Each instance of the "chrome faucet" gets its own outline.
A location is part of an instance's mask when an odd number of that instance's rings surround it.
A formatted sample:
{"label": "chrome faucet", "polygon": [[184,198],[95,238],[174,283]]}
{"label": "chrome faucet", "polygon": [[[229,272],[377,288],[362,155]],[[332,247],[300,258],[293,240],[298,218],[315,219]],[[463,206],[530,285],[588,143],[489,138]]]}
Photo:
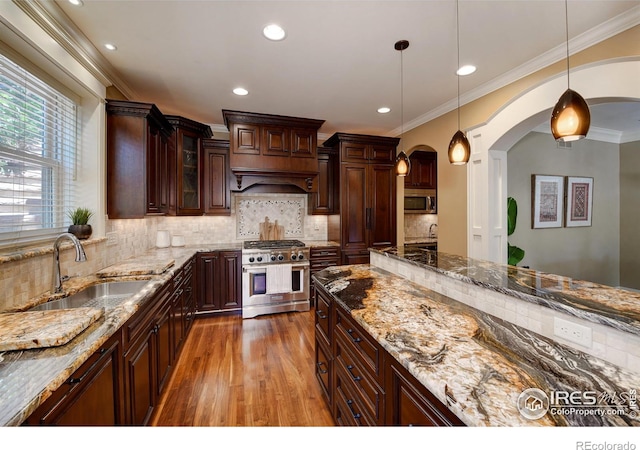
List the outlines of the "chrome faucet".
{"label": "chrome faucet", "polygon": [[437,236],[433,231],[434,226],[436,229],[436,234],[437,232],[438,225],[436,223],[432,223],[429,228],[429,238],[436,238]]}
{"label": "chrome faucet", "polygon": [[62,240],[69,239],[74,245],[76,252],[76,262],[83,262],[87,260],[85,251],[81,243],[76,236],[70,233],[61,233],[56,239],[53,245],[53,275],[51,293],[58,293],[62,292],[62,283],[63,279],[60,273],[60,264],[59,247]]}

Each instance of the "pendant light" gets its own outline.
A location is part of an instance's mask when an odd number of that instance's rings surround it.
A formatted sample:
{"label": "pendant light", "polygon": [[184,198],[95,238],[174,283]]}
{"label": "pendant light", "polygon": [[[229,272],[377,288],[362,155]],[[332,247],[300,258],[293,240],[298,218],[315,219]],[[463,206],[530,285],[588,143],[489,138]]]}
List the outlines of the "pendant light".
{"label": "pendant light", "polygon": [[[470,144],[465,134],[460,129],[460,76],[456,71],[457,81],[457,112],[458,130],[454,135],[449,145],[448,152],[449,162],[454,165],[462,165],[468,163],[470,156]],[[457,68],[460,68],[460,55],[459,32],[459,23],[458,0],[456,0],[456,21],[457,43]]]}
{"label": "pendant light", "polygon": [[554,107],[551,118],[551,131],[556,141],[567,142],[585,138],[590,126],[590,112],[587,103],[581,95],[569,88],[569,45],[568,22],[568,9],[567,0],[565,0],[565,16],[567,76],[567,89],[562,95]]}
{"label": "pendant light", "polygon": [[[399,176],[404,177],[408,175],[411,168],[411,164],[409,159],[403,150],[404,144],[402,143],[401,146],[401,152],[397,156],[395,164],[396,175]],[[403,52],[409,45],[409,41],[405,40],[400,40],[395,43],[394,48],[400,52],[401,58],[401,132],[400,136],[402,142],[403,134],[403,126],[404,122],[403,117]]]}

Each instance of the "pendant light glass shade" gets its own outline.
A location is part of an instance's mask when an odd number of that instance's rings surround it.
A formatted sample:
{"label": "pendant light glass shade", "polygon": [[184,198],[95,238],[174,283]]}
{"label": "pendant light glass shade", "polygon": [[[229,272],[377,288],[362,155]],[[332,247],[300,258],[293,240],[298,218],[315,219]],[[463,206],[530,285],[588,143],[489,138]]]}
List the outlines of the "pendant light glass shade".
{"label": "pendant light glass shade", "polygon": [[[400,51],[400,70],[401,74],[400,91],[401,109],[400,107],[401,119],[401,131],[400,138],[403,139],[403,128],[404,122],[403,113],[404,109],[403,102],[404,104],[403,97],[404,99],[403,90],[403,51],[409,47],[409,41],[405,40],[399,40],[394,45],[395,50]],[[411,162],[402,148],[401,151],[397,156],[395,163],[396,176],[406,177],[409,173],[411,168]]]}
{"label": "pendant light glass shade", "polygon": [[587,104],[581,95],[571,89],[567,89],[557,102],[553,110],[551,118],[551,130],[555,140],[567,142],[577,140],[586,137],[588,131],[590,126],[590,112]]}
{"label": "pendant light glass shade", "polygon": [[569,74],[570,76],[569,51],[568,12],[568,1],[565,0],[565,21],[566,43],[567,81],[567,89],[562,95],[554,107],[550,122],[552,134],[555,140],[565,142],[574,141],[586,137],[588,131],[590,126],[590,112],[587,103],[581,95],[570,89]]}
{"label": "pendant light glass shade", "polygon": [[470,148],[470,144],[466,136],[462,131],[458,130],[454,135],[449,145],[448,151],[448,155],[449,161],[452,165],[461,165],[466,164],[469,160],[471,151]]}
{"label": "pendant light glass shade", "polygon": [[411,162],[403,150],[397,156],[395,164],[396,171],[396,175],[404,177],[408,175],[410,171],[411,167]]}
{"label": "pendant light glass shade", "polygon": [[[455,133],[450,142],[448,150],[448,156],[449,162],[453,165],[462,165],[468,163],[471,151],[470,148],[470,144],[464,133],[460,129],[460,75],[456,72],[457,80],[457,111],[458,131]],[[460,66],[459,12],[458,0],[456,2],[456,22],[457,44],[457,71]]]}

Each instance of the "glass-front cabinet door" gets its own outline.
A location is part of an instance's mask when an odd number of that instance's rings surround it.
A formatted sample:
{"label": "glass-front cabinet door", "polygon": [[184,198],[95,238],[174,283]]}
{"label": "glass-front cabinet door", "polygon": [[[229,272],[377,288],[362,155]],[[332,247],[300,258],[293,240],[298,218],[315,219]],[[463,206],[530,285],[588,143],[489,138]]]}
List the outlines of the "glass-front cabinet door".
{"label": "glass-front cabinet door", "polygon": [[167,210],[167,215],[201,215],[203,211],[203,198],[202,194],[203,184],[203,178],[202,167],[203,163],[202,148],[202,139],[212,137],[212,132],[209,126],[180,116],[166,116],[168,121],[174,127],[174,131],[168,153],[168,171],[167,169],[169,204]]}
{"label": "glass-front cabinet door", "polygon": [[183,211],[186,210],[201,210],[200,194],[199,159],[199,138],[183,132],[182,134],[181,165],[181,183],[179,184],[180,194],[179,209]]}

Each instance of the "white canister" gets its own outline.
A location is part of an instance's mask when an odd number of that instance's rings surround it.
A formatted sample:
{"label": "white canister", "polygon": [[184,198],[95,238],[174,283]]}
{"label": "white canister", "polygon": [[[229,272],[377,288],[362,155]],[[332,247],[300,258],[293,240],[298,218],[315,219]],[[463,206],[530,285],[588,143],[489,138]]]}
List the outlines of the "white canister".
{"label": "white canister", "polygon": [[171,240],[169,231],[165,230],[158,230],[157,233],[156,247],[161,248],[165,248],[170,246]]}
{"label": "white canister", "polygon": [[171,245],[174,247],[181,247],[185,246],[185,239],[183,235],[174,235],[172,238]]}

